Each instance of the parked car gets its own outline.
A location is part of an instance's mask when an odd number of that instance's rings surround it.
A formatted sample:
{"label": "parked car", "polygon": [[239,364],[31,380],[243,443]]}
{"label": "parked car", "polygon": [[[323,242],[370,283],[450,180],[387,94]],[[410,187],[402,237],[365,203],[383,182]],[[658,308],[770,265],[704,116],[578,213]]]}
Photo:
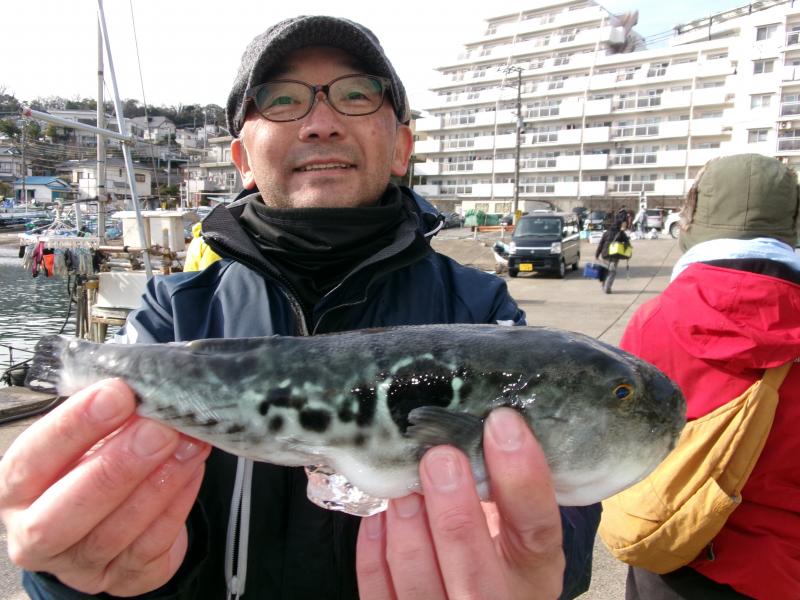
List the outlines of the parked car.
{"label": "parked car", "polygon": [[680,220],[680,210],[676,210],[669,213],[664,220],[664,224],[663,231],[668,232],[672,238],[677,239],[679,234]]}
{"label": "parked car", "polygon": [[664,209],[658,208],[652,208],[650,209],[646,209],[646,227],[648,230],[653,229],[662,230],[664,227]]}
{"label": "parked car", "polygon": [[580,245],[578,219],[574,213],[535,212],[521,218],[516,225],[508,250],[508,272],[511,277],[517,277],[519,273],[552,272],[561,278],[565,277],[568,264],[574,270],[578,270],[580,258]]}
{"label": "parked car", "polygon": [[591,211],[585,220],[584,228],[588,230],[603,230],[609,223],[610,217],[609,213],[602,211]]}
{"label": "parked car", "polygon": [[454,212],[448,213],[443,213],[444,218],[443,225],[444,229],[451,228],[462,227],[464,223],[464,217],[458,213]]}

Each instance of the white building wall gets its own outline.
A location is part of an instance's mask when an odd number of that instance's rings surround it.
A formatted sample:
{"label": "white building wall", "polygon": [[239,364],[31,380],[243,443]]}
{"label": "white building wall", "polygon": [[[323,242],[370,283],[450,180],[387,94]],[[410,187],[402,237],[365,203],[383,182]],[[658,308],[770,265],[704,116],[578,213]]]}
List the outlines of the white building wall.
{"label": "white building wall", "polygon": [[761,10],[748,8],[715,15],[710,28],[707,19],[683,26],[666,47],[621,54],[608,53],[610,30],[607,11],[594,3],[580,0],[531,1],[532,9],[487,19],[485,37],[466,42],[459,57],[439,69],[441,76],[424,116],[416,122],[416,129],[426,137],[415,144],[415,153],[425,160],[414,169],[426,182],[414,188],[435,203],[460,203],[464,209],[507,205],[514,197],[517,73],[503,73],[506,65],[522,68],[521,100],[524,131],[520,139],[519,209],[526,210],[526,200],[546,199],[566,210],[573,206],[606,206],[635,203],[642,191],[655,206],[677,206],[703,164],[716,156],[745,152],[760,152],[800,165],[800,3],[764,0]]}

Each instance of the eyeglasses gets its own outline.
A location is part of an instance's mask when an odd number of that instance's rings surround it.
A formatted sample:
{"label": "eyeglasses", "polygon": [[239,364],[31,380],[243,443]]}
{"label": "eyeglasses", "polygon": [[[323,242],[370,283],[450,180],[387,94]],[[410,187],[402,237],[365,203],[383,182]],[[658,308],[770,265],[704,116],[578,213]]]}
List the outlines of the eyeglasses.
{"label": "eyeglasses", "polygon": [[298,80],[273,80],[248,89],[244,96],[245,107],[244,115],[247,111],[247,103],[252,101],[259,114],[269,121],[283,122],[300,120],[310,113],[316,102],[317,93],[321,91],[325,94],[327,104],[341,114],[348,116],[364,116],[377,112],[383,104],[385,95],[391,84],[388,79],[370,75],[357,74],[341,76],[324,85],[312,85]]}

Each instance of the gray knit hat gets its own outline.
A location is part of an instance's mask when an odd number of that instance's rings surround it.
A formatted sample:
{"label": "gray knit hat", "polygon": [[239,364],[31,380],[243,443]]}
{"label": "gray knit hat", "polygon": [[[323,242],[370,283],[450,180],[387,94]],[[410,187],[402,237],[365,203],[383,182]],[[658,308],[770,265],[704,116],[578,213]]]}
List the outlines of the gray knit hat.
{"label": "gray knit hat", "polygon": [[794,170],[776,159],[758,154],[741,154],[714,159],[708,162],[698,174],[695,183],[689,192],[682,210],[679,244],[683,252],[699,243],[719,238],[750,239],[758,237],[768,237],[780,240],[794,247],[797,243],[797,222],[800,205],[797,176]]}
{"label": "gray knit hat", "polygon": [[226,119],[231,135],[238,137],[245,118],[243,102],[245,90],[264,82],[264,78],[284,61],[291,52],[309,46],[332,46],[343,50],[354,56],[369,74],[388,78],[391,82],[391,98],[398,120],[407,124],[411,118],[405,89],[375,35],[367,28],[350,20],[327,16],[298,16],[277,23],[252,40],[243,55],[241,64],[228,98],[226,109]]}

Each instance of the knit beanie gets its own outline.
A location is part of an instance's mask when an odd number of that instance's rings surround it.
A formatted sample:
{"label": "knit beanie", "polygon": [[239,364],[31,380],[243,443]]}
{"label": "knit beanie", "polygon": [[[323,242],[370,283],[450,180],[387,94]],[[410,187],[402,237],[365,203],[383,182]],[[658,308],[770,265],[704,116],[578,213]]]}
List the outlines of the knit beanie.
{"label": "knit beanie", "polygon": [[226,118],[230,134],[238,138],[245,117],[244,94],[248,88],[261,84],[270,73],[281,65],[291,52],[309,46],[332,46],[345,51],[353,56],[369,75],[385,77],[391,81],[390,97],[400,123],[410,122],[410,109],[404,87],[374,33],[362,25],[346,19],[327,16],[297,16],[277,23],[252,40],[244,52],[240,66],[226,104]]}
{"label": "knit beanie", "polygon": [[713,159],[698,173],[695,183],[689,192],[682,210],[679,245],[684,252],[696,244],[715,239],[751,239],[759,237],[768,237],[780,240],[794,247],[797,243],[797,221],[800,204],[797,175],[793,169],[774,158],[756,154],[741,154]]}

